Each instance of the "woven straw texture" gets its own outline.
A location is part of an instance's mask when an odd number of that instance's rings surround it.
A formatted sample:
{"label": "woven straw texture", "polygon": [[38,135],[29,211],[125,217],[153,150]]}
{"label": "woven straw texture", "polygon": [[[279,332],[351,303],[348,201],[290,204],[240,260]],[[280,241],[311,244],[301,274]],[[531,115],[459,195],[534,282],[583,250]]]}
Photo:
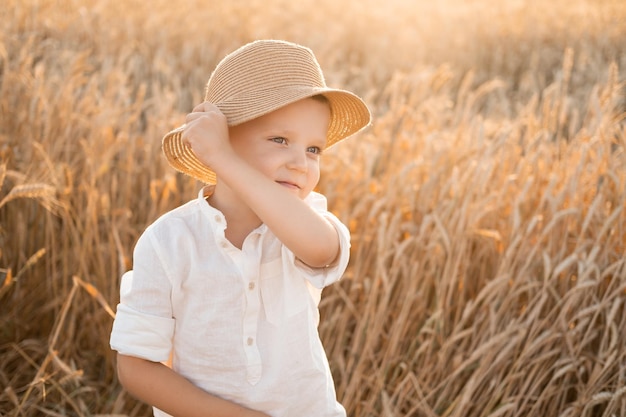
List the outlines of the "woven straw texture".
{"label": "woven straw texture", "polygon": [[[321,94],[327,98],[330,106],[331,118],[327,135],[327,147],[359,131],[370,123],[371,115],[363,100],[351,92],[326,87],[322,71],[315,57],[310,49],[293,43],[275,40],[262,40],[247,44],[228,55],[218,64],[207,83],[205,101],[215,104],[225,116],[229,126],[235,126],[266,114],[302,99]],[[216,174],[208,167],[199,161],[191,149],[184,145],[182,138],[184,125],[166,134],[162,141],[162,149],[170,165],[175,169],[208,184],[215,184],[217,180]]]}

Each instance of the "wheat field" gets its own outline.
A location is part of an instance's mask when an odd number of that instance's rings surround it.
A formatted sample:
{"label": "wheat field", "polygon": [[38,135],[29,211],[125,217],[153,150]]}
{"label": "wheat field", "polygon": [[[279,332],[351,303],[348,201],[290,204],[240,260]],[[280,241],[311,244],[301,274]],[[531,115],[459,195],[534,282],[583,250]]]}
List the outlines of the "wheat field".
{"label": "wheat field", "polygon": [[202,97],[211,68],[229,51],[256,38],[281,38],[304,44],[315,50],[329,85],[353,90],[369,103],[375,120],[370,128],[324,153],[319,190],[328,196],[330,207],[352,230],[351,262],[343,280],[323,292],[320,329],[341,401],[351,417],[517,417],[521,416],[614,417],[626,416],[626,6],[622,0],[468,0],[412,1],[334,0],[268,1],[4,0],[0,12],[0,416],[146,416],[150,409],[124,392],[116,379],[114,356],[107,345],[122,273],[132,266],[132,246],[145,227],[163,213],[195,197],[199,184],[172,171],[160,153],[160,140]]}

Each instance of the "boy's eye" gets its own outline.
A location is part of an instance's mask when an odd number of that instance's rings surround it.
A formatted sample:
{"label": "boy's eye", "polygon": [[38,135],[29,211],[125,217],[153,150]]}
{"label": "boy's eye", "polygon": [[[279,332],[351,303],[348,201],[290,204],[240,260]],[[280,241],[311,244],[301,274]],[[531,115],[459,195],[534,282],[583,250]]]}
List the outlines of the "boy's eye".
{"label": "boy's eye", "polygon": [[307,148],[307,152],[315,154],[320,154],[322,149],[316,146],[312,146]]}
{"label": "boy's eye", "polygon": [[286,144],[286,139],[282,137],[275,137],[271,139],[274,142],[280,144]]}

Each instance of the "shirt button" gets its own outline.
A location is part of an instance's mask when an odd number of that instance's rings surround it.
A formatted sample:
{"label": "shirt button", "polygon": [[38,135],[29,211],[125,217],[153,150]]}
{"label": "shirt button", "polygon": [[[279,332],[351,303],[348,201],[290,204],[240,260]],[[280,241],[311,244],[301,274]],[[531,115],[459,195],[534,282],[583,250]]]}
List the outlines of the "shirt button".
{"label": "shirt button", "polygon": [[221,223],[221,216],[217,215],[216,214],[214,218],[215,222],[220,223]]}
{"label": "shirt button", "polygon": [[254,282],[250,282],[248,286],[249,291],[250,290],[253,290],[255,288],[255,284]]}
{"label": "shirt button", "polygon": [[226,248],[228,247],[228,243],[226,241],[222,241],[224,242],[221,242],[221,246],[222,248]]}
{"label": "shirt button", "polygon": [[247,341],[247,345],[250,346],[253,344],[254,340],[252,337],[248,337],[246,343]]}

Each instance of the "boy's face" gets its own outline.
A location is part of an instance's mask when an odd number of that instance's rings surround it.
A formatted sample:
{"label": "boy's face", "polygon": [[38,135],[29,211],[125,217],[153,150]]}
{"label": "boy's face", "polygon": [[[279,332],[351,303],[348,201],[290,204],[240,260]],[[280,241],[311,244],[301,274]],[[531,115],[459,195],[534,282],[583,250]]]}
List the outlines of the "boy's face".
{"label": "boy's face", "polygon": [[326,136],[330,119],[330,109],[324,102],[308,98],[296,102],[240,125],[230,128],[230,140],[235,151],[247,162],[269,178],[283,186],[303,199],[314,189],[320,179],[320,152],[326,147]]}

